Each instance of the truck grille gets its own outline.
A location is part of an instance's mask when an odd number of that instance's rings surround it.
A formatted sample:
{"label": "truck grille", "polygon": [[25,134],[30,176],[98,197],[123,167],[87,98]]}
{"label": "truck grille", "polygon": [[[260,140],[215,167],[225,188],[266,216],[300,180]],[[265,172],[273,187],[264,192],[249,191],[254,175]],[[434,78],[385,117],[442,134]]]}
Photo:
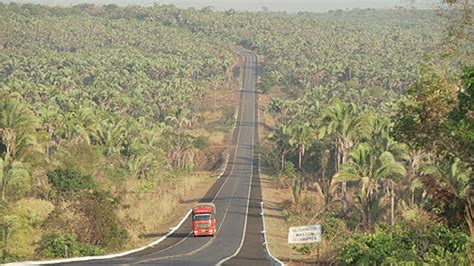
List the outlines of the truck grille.
{"label": "truck grille", "polygon": [[197,224],[197,227],[200,229],[206,229],[210,227],[210,224]]}

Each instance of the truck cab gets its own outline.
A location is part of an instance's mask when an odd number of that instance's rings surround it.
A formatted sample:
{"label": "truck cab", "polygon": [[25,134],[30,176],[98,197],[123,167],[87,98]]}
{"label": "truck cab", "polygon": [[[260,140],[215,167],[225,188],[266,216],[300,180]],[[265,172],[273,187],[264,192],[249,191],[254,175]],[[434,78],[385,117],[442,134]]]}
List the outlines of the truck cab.
{"label": "truck cab", "polygon": [[210,203],[205,203],[194,207],[192,210],[192,214],[193,232],[194,237],[201,236],[213,236],[216,232],[215,204]]}

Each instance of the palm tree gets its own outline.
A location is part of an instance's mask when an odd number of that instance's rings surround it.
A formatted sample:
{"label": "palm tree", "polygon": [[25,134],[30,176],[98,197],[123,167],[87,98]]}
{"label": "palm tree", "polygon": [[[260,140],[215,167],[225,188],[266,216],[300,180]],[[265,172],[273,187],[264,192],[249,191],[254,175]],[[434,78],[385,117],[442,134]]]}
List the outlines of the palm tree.
{"label": "palm tree", "polygon": [[310,141],[310,139],[312,136],[310,125],[308,122],[302,122],[296,119],[296,123],[291,126],[290,125],[289,131],[290,129],[290,135],[289,144],[297,146],[298,154],[298,170],[302,172],[302,167],[303,157],[305,153],[305,148]]}
{"label": "palm tree", "polygon": [[286,155],[288,151],[290,135],[290,131],[288,127],[282,124],[278,124],[274,130],[269,133],[268,138],[270,140],[274,142],[279,152],[280,164],[280,170],[284,169],[285,165],[285,163]]}
{"label": "palm tree", "polygon": [[423,172],[424,174],[438,178],[441,186],[447,187],[450,192],[454,194],[455,198],[464,205],[465,211],[464,217],[469,228],[472,237],[474,234],[474,211],[473,207],[474,199],[474,182],[472,178],[473,173],[471,168],[465,166],[463,162],[458,157],[452,162],[446,161],[438,164],[438,165],[427,166]]}
{"label": "palm tree", "polygon": [[125,134],[126,130],[124,126],[124,120],[118,120],[108,119],[101,121],[101,123],[96,125],[95,134],[94,132],[93,137],[98,144],[103,145],[105,149],[104,152],[105,155],[108,156],[119,152],[122,147],[123,143],[126,138]]}
{"label": "palm tree", "polygon": [[336,192],[337,188],[332,178],[328,177],[327,172],[330,154],[330,151],[326,149],[322,153],[320,157],[320,165],[319,174],[320,178],[317,182],[316,184],[317,188],[325,199],[325,206],[329,206],[327,205],[332,202],[334,193]]}
{"label": "palm tree", "polygon": [[[372,128],[368,142],[371,146],[372,150],[377,152],[377,156],[386,151],[391,153],[396,161],[405,161],[409,160],[409,153],[407,145],[401,144],[394,140],[390,135],[392,124],[387,118],[381,117],[377,117],[372,126]],[[384,189],[386,189],[390,196],[391,224],[394,225],[395,219],[395,199],[398,189],[406,179],[401,179],[392,177],[382,181]],[[417,182],[413,180],[414,182],[410,184],[416,189]]]}
{"label": "palm tree", "polygon": [[140,155],[132,155],[130,159],[128,160],[127,165],[128,168],[131,173],[135,178],[142,179],[147,177],[149,172],[153,167],[155,163],[155,157],[150,153],[149,153],[142,156]]}
{"label": "palm tree", "polygon": [[[364,127],[363,117],[361,116],[357,106],[353,104],[344,103],[337,98],[325,113],[324,118],[326,125],[322,127],[321,132],[326,135],[330,135],[334,140],[335,164],[335,169],[337,173],[341,165],[345,163],[347,160],[349,152],[357,141],[362,135]],[[347,197],[346,180],[343,179],[341,188],[342,192],[342,199],[344,212],[347,210]]]}
{"label": "palm tree", "polygon": [[178,168],[191,167],[194,160],[194,156],[195,150],[192,145],[192,138],[190,135],[186,134],[184,130],[191,127],[192,124],[191,119],[188,118],[190,113],[189,109],[179,108],[176,111],[175,116],[170,116],[166,117],[166,122],[174,128],[173,132],[170,132],[169,136],[171,137],[170,144],[171,142],[171,148],[169,153],[169,157],[173,165],[174,165]]}
{"label": "palm tree", "polygon": [[195,150],[192,144],[192,138],[190,135],[182,133],[179,137],[176,132],[173,131],[168,133],[169,142],[171,146],[168,155],[168,157],[173,166],[177,168],[191,168],[193,163],[194,159]]}
{"label": "palm tree", "polygon": [[[394,155],[387,151],[379,153],[366,143],[360,143],[351,153],[350,161],[342,165],[339,172],[335,176],[335,180],[346,180],[359,181],[360,189],[357,198],[360,205],[360,209],[365,225],[368,229],[372,229],[373,224],[378,218],[381,213],[380,202],[384,194],[383,185],[390,180],[393,180],[397,177],[406,175],[406,171],[404,167],[401,163],[396,161]],[[392,192],[391,200],[394,194]]]}
{"label": "palm tree", "polygon": [[24,189],[29,186],[28,180],[30,176],[23,163],[18,161],[14,161],[12,157],[8,154],[3,157],[5,158],[0,158],[0,174],[1,196],[2,203],[3,202],[7,201],[6,196],[7,190],[10,185],[14,184],[18,185],[19,189]]}
{"label": "palm tree", "polygon": [[34,131],[37,123],[36,119],[33,113],[29,110],[27,106],[20,102],[21,97],[17,94],[2,94],[0,101],[0,142],[5,148],[5,153],[15,160],[20,160],[30,151],[37,148],[36,140],[34,135]]}
{"label": "palm tree", "polygon": [[[32,112],[20,101],[21,97],[16,94],[3,94],[0,100],[0,170],[1,200],[6,202],[6,192],[10,184],[29,177],[29,175],[21,161],[29,152],[35,151],[39,151],[34,134],[36,120]],[[26,185],[25,182],[18,182],[18,184]]]}
{"label": "palm tree", "polygon": [[420,178],[422,173],[423,167],[427,162],[429,156],[430,155],[418,149],[411,149],[408,154],[408,159],[406,160],[407,166],[407,177],[405,186],[408,190],[410,192],[409,197],[409,201],[412,206],[414,206],[416,202],[416,191],[422,188],[422,182]]}

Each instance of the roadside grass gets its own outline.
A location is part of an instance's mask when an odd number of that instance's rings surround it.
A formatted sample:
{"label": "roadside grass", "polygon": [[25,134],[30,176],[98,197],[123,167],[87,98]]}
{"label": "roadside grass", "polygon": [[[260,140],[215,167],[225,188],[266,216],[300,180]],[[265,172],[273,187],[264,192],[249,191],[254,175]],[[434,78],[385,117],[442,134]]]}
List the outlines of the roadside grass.
{"label": "roadside grass", "polygon": [[[11,238],[9,239],[8,252],[18,257],[18,259],[29,258],[34,257],[35,251],[32,247],[36,242],[40,240],[42,235],[44,234],[44,229],[40,226],[47,218],[54,208],[53,204],[48,201],[42,199],[28,198],[24,198],[14,203],[8,216],[2,218],[9,221],[12,226],[10,228]],[[4,249],[5,238],[0,243],[0,249]]]}
{"label": "roadside grass", "polygon": [[210,172],[204,172],[174,177],[168,181],[158,181],[160,180],[151,181],[127,180],[125,185],[128,189],[122,205],[125,207],[120,210],[119,214],[122,219],[129,221],[128,228],[131,239],[126,248],[131,248],[151,242],[159,238],[164,235],[182,219],[186,212],[201,199],[215,181]]}
{"label": "roadside grass", "polygon": [[351,234],[345,223],[341,220],[328,218],[329,212],[323,211],[323,199],[316,192],[309,190],[302,193],[300,203],[300,208],[296,211],[292,205],[292,193],[290,188],[283,188],[274,177],[266,174],[261,174],[262,197],[265,204],[265,219],[267,235],[267,240],[271,254],[289,265],[300,265],[317,263],[317,244],[292,245],[288,244],[288,231],[290,226],[300,226],[314,224],[323,224],[323,233],[322,240],[319,244],[320,261],[324,264],[332,263],[337,257],[336,247],[348,239],[345,238]]}
{"label": "roadside grass", "polygon": [[221,144],[225,141],[226,135],[226,133],[219,131],[208,131],[201,128],[198,129],[188,130],[187,133],[194,137],[203,137],[208,139],[209,141],[210,146],[223,145]]}
{"label": "roadside grass", "polygon": [[288,243],[288,230],[290,226],[288,223],[290,216],[288,209],[291,204],[292,198],[290,188],[286,189],[278,188],[272,177],[268,175],[262,174],[261,179],[262,195],[265,206],[265,219],[267,235],[267,240],[269,244],[269,248],[272,255],[283,261],[287,264],[292,260],[303,260],[310,259],[311,257],[294,251]]}
{"label": "roadside grass", "polygon": [[261,178],[262,196],[264,203],[265,218],[267,242],[268,242],[270,251],[273,255],[281,260],[288,261],[290,257],[290,248],[287,243],[287,234],[288,226],[287,224],[288,214],[285,210],[285,202],[291,201],[291,193],[288,191],[277,189],[273,183],[270,176],[261,173],[260,180]]}

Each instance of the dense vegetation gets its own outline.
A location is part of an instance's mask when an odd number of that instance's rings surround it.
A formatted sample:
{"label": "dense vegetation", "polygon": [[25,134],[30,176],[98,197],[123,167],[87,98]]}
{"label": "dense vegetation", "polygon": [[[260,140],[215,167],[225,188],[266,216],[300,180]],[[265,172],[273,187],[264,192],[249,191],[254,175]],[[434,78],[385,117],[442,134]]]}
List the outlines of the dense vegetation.
{"label": "dense vegetation", "polygon": [[[271,92],[266,111],[269,133],[265,143],[267,165],[281,187],[290,189],[293,198],[287,221],[291,226],[318,221],[328,230],[325,260],[351,264],[410,262],[416,263],[467,264],[472,260],[472,242],[474,234],[473,151],[473,90],[472,26],[457,28],[458,39],[452,37],[454,32],[445,30],[450,23],[428,12],[410,16],[410,11],[385,13],[381,11],[365,11],[340,12],[324,15],[326,22],[322,29],[314,24],[306,26],[300,21],[296,31],[288,28],[269,41],[252,43],[265,57],[260,89]],[[314,246],[294,247],[297,252],[314,255],[316,251]],[[302,14],[304,18],[315,23],[321,16]]]}
{"label": "dense vegetation", "polygon": [[[9,4],[0,6],[0,136],[0,147],[2,256],[3,261],[98,254],[120,249],[139,221],[117,214],[128,206],[123,203],[129,179],[143,180],[142,190],[162,186],[174,178],[212,167],[219,156],[209,151],[211,132],[228,130],[235,110],[221,107],[218,121],[208,118],[218,107],[209,103],[209,95],[219,94],[231,84],[237,44],[256,50],[262,60],[258,87],[267,101],[264,124],[269,133],[262,146],[265,169],[278,177],[276,181],[292,191],[293,199],[286,222],[291,225],[319,220],[328,231],[344,232],[331,249],[342,262],[350,264],[368,262],[465,263],[473,235],[472,170],[473,132],[472,109],[473,69],[471,36],[449,40],[448,22],[431,11],[399,10],[361,10],[328,12],[323,14],[300,13],[294,16],[282,13],[217,12],[212,9],[178,9],[172,6],[156,6],[151,8],[83,5],[67,8]],[[387,251],[386,246],[396,246],[398,252]],[[428,249],[422,249],[433,242],[439,243]]]}
{"label": "dense vegetation", "polygon": [[[118,212],[128,206],[123,197],[154,187],[164,189],[166,181],[176,187],[173,179],[198,171],[212,169],[222,156],[210,150],[210,145],[222,143],[209,138],[230,129],[235,108],[221,108],[208,98],[230,88],[236,56],[233,45],[208,38],[205,34],[193,33],[187,29],[166,25],[135,15],[136,8],[120,9],[113,6],[104,7],[84,5],[72,8],[52,8],[40,6],[0,5],[0,166],[1,194],[0,223],[2,230],[1,259],[7,261],[34,257],[62,257],[97,254],[120,249],[129,237],[128,228],[141,223],[132,217],[119,217]],[[129,180],[138,180],[138,192],[131,187]],[[160,12],[169,13],[164,7]]]}

